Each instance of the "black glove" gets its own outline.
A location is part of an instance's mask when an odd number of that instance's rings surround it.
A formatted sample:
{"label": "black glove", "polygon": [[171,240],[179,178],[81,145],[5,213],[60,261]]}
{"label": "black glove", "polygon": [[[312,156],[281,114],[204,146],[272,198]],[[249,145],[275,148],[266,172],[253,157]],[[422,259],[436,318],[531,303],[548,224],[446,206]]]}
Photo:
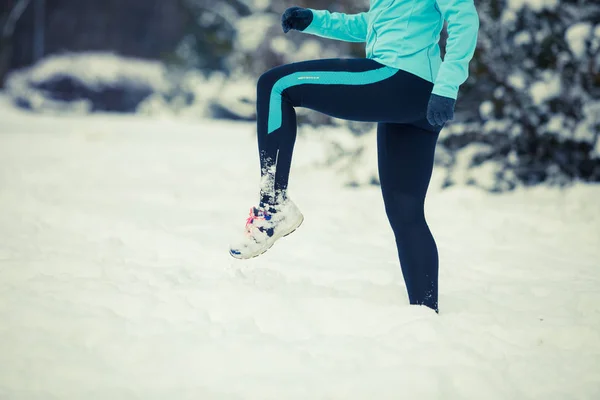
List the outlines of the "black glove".
{"label": "black glove", "polygon": [[282,16],[282,27],[285,34],[292,29],[302,31],[309,26],[313,19],[313,15],[312,11],[304,8],[298,7],[291,7],[284,12]]}
{"label": "black glove", "polygon": [[454,119],[454,112],[455,100],[451,98],[440,96],[432,93],[428,104],[427,117],[428,122],[433,126],[438,125],[440,126],[445,124],[448,121]]}

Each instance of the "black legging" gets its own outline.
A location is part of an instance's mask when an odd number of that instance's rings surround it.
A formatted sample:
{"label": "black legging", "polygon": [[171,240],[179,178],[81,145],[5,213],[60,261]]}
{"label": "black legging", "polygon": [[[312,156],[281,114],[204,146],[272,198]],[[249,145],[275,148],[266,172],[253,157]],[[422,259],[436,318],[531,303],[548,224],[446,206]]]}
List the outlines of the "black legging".
{"label": "black legging", "polygon": [[297,129],[295,107],[309,108],[340,119],[377,122],[378,162],[380,181],[386,212],[395,236],[400,262],[408,293],[410,303],[424,305],[438,311],[438,249],[424,217],[424,202],[432,172],[435,148],[440,128],[431,126],[426,119],[426,111],[433,84],[405,71],[390,69],[371,59],[325,59],[283,65],[269,70],[260,77],[257,87],[257,128],[262,180],[261,189],[261,203],[272,204],[285,198]]}

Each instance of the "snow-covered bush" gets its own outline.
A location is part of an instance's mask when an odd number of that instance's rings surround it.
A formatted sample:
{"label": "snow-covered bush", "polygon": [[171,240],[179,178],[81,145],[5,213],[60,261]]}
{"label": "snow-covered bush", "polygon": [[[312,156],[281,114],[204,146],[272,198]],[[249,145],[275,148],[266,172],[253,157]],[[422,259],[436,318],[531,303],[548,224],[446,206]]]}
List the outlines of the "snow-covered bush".
{"label": "snow-covered bush", "polygon": [[[441,142],[452,155],[446,164],[449,169],[447,184],[458,182],[478,185],[491,190],[506,190],[520,184],[529,185],[541,183],[565,184],[574,180],[600,181],[600,65],[600,3],[571,0],[481,0],[477,4],[481,22],[480,38],[476,55],[471,67],[471,77],[464,87],[465,104],[473,105],[479,103],[478,108],[472,109],[466,123],[453,123],[443,133]],[[478,169],[479,173],[464,173],[463,168]],[[468,163],[464,162],[463,152],[468,153]],[[476,103],[467,99],[481,99]]]}
{"label": "snow-covered bush", "polygon": [[[281,15],[286,8],[293,5],[349,12],[358,8],[357,3],[365,11],[368,7],[368,1],[362,0],[351,1],[341,7],[339,3],[333,0],[321,1],[300,0],[296,1],[246,0],[181,0],[191,17],[191,23],[187,29],[187,34],[171,60],[171,64],[212,72],[219,69],[224,75],[225,79],[222,83],[220,92],[211,103],[209,110],[210,115],[217,118],[250,119],[255,118],[256,83],[261,74],[272,68],[283,64],[312,59],[336,57],[349,54],[352,48],[352,44],[326,40],[294,31],[284,34],[280,23]],[[331,124],[332,118],[309,110],[298,110],[298,123]]]}
{"label": "snow-covered bush", "polygon": [[209,74],[194,70],[170,68],[160,62],[129,58],[102,52],[84,52],[49,56],[31,67],[14,71],[8,77],[5,91],[16,105],[38,112],[88,113],[105,111],[114,112],[152,114],[185,114],[196,117],[228,117],[234,119],[252,119],[255,113],[238,105],[248,101],[244,95],[248,86],[240,84],[244,79],[234,81],[219,72]]}
{"label": "snow-covered bush", "polygon": [[140,103],[154,93],[166,93],[169,88],[165,67],[161,63],[127,58],[108,53],[79,53],[49,56],[31,67],[15,71],[9,75],[6,84],[6,91],[15,103],[22,107],[37,111],[54,110],[87,112],[102,111],[135,112]]}

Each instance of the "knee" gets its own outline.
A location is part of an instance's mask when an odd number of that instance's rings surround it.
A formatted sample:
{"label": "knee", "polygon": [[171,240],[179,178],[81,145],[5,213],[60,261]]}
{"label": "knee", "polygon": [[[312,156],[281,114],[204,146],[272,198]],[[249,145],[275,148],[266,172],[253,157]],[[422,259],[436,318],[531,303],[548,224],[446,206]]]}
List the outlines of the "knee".
{"label": "knee", "polygon": [[259,78],[257,84],[257,89],[259,92],[264,91],[270,92],[277,82],[281,77],[281,67],[275,67],[263,73]]}
{"label": "knee", "polygon": [[269,72],[271,71],[267,71],[260,76],[257,83],[257,89],[259,92],[268,88],[272,87],[272,86],[274,82],[272,82],[272,73]]}
{"label": "knee", "polygon": [[424,211],[424,199],[416,196],[395,191],[384,193],[384,201],[386,213],[394,231],[401,232],[403,228],[418,224],[425,222]]}

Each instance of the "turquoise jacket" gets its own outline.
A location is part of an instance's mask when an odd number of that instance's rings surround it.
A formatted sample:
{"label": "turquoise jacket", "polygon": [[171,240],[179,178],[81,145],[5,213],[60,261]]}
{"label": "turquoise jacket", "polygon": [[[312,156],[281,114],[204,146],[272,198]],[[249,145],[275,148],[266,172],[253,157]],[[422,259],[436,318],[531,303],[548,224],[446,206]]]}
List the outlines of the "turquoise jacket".
{"label": "turquoise jacket", "polygon": [[[473,0],[370,0],[370,11],[351,15],[323,10],[313,10],[313,21],[303,32],[327,38],[351,42],[366,42],[366,57],[377,61],[387,66],[404,70],[434,83],[433,94],[456,99],[459,87],[468,78],[468,66],[476,47],[479,25],[479,19]],[[448,37],[445,57],[443,63],[440,55],[439,40],[445,19],[448,23]]]}

